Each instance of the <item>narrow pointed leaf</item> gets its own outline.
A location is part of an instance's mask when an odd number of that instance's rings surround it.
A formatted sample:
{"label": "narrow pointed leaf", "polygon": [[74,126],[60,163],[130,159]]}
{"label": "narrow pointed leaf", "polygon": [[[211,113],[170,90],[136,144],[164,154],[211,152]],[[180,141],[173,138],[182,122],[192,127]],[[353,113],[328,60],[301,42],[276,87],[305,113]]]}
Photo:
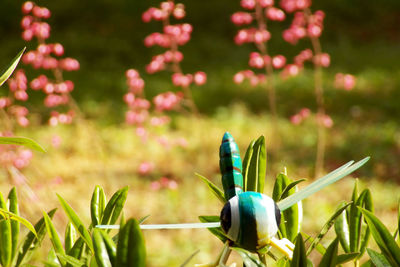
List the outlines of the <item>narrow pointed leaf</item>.
{"label": "narrow pointed leaf", "polygon": [[107,250],[106,245],[101,234],[102,230],[98,229],[94,229],[92,234],[92,238],[94,249],[94,256],[99,267],[112,267],[111,259],[110,258]]}
{"label": "narrow pointed leaf", "polygon": [[36,236],[37,236],[37,234],[33,226],[30,222],[23,218],[5,209],[1,208],[0,209],[0,215],[4,217],[7,215],[11,220],[13,220],[17,221],[22,224],[26,227]]}
{"label": "narrow pointed leaf", "polygon": [[249,267],[265,267],[265,265],[257,258],[252,254],[245,250],[240,248],[233,248],[235,247],[231,248],[236,251],[241,257],[243,261],[244,266]]}
{"label": "narrow pointed leaf", "polygon": [[[228,240],[228,239],[221,227],[217,227],[219,228],[208,228],[208,230],[224,243]],[[220,220],[221,219],[217,216],[199,216],[199,220],[204,223],[215,222],[219,222]]]}
{"label": "narrow pointed leaf", "polygon": [[[316,244],[315,248],[319,254],[324,255],[326,251],[326,249],[321,243],[317,243],[317,246]],[[310,242],[310,243],[314,242],[314,238],[303,232],[300,234],[306,238],[305,241],[306,242]]]}
{"label": "narrow pointed leaf", "polygon": [[[102,231],[100,232],[108,253],[108,256],[113,266],[114,264],[115,266],[116,260],[117,248],[115,243],[111,237],[104,231]],[[123,225],[122,226],[123,228]]]}
{"label": "narrow pointed leaf", "polygon": [[354,252],[352,253],[347,253],[339,255],[338,255],[336,263],[337,265],[345,263],[354,259],[358,257],[359,253],[358,252]]}
{"label": "narrow pointed leaf", "polygon": [[103,188],[99,186],[96,186],[92,195],[91,204],[91,213],[92,225],[95,226],[99,224],[100,224],[103,214],[105,208],[106,200],[105,194]]}
{"label": "narrow pointed leaf", "polygon": [[110,200],[105,207],[101,224],[115,224],[122,211],[124,205],[126,200],[129,187],[124,187],[116,192],[111,198]]}
{"label": "narrow pointed leaf", "polygon": [[11,62],[4,72],[1,74],[0,79],[0,87],[3,85],[6,80],[10,77],[17,66],[26,48],[24,47],[18,54]]}
{"label": "narrow pointed leaf", "polygon": [[[300,230],[302,218],[302,204],[303,203],[299,202],[284,211],[281,212],[281,221],[286,223],[279,224],[279,229],[282,236],[288,239],[293,242]],[[286,174],[280,173],[277,177],[274,185],[273,194],[273,199],[279,199],[284,198],[295,193],[297,189],[291,185],[291,189],[285,190],[294,182],[286,176]]]}
{"label": "narrow pointed leaf", "polygon": [[60,202],[62,207],[70,221],[74,226],[77,231],[90,249],[93,251],[93,246],[91,238],[89,233],[75,212],[66,202],[61,196],[57,194],[57,196]]}
{"label": "narrow pointed leaf", "polygon": [[79,237],[74,244],[72,248],[68,251],[67,250],[67,255],[71,256],[78,259],[81,259],[82,256],[85,248],[85,244],[86,244],[84,240],[80,237]]}
{"label": "narrow pointed leaf", "polygon": [[195,175],[197,176],[204,181],[214,195],[224,204],[225,204],[227,200],[225,199],[224,192],[213,183],[205,177],[201,175],[196,173]]}
{"label": "narrow pointed leaf", "polygon": [[325,254],[324,254],[319,265],[321,267],[335,267],[337,263],[337,259],[338,247],[339,241],[337,237],[328,247]]}
{"label": "narrow pointed leaf", "polygon": [[189,256],[180,266],[180,267],[184,267],[188,265],[191,260],[201,251],[199,250],[197,250]]}
{"label": "narrow pointed leaf", "polygon": [[252,140],[247,149],[243,160],[242,166],[243,166],[242,170],[243,178],[243,187],[246,191],[247,186],[248,174],[249,173],[250,161],[252,157],[253,153],[253,149],[255,142],[255,140]]}
{"label": "narrow pointed leaf", "polygon": [[[350,253],[350,246],[349,227],[348,223],[347,218],[348,209],[346,209],[336,218],[335,223],[335,232],[338,238],[343,249],[346,253]],[[341,203],[343,204],[340,204],[339,208],[345,206],[345,203]]]}
{"label": "narrow pointed leaf", "polygon": [[143,217],[138,220],[138,223],[141,224],[147,220],[150,216],[151,215],[147,215]]}
{"label": "narrow pointed leaf", "polygon": [[[277,201],[279,201],[284,198],[292,194],[289,193],[291,189],[293,189],[300,183],[304,181],[306,181],[306,179],[300,179],[295,181],[294,181],[290,183],[290,184],[286,186],[281,194],[280,199]],[[294,192],[296,191],[291,191]]]}
{"label": "narrow pointed leaf", "polygon": [[296,238],[295,247],[294,251],[293,252],[293,256],[290,267],[306,267],[307,265],[307,257],[303,240],[302,235],[299,233]]}
{"label": "narrow pointed leaf", "polygon": [[23,137],[0,137],[0,144],[20,145],[21,145],[40,152],[46,152],[43,147],[38,144],[38,143],[31,139]]}
{"label": "narrow pointed leaf", "polygon": [[85,266],[85,264],[77,259],[68,255],[64,254],[56,253],[58,254],[56,254],[58,258],[63,260],[64,261],[69,265],[73,267],[81,267]]}
{"label": "narrow pointed leaf", "polygon": [[391,265],[383,255],[371,249],[367,248],[367,252],[371,260],[376,267],[386,267],[391,266]]}
{"label": "narrow pointed leaf", "polygon": [[315,238],[309,247],[307,251],[307,255],[309,255],[315,247],[322,239],[324,237],[335,222],[335,221],[344,211],[351,203],[347,203],[349,204],[343,204],[328,220],[324,225],[321,230],[317,237]]}
{"label": "narrow pointed leaf", "polygon": [[264,136],[260,136],[255,142],[252,155],[249,163],[246,186],[245,191],[253,191],[263,193],[266,174],[266,157],[265,140]]}
{"label": "narrow pointed leaf", "polygon": [[70,221],[67,225],[65,233],[65,240],[64,238],[65,251],[68,252],[73,246],[76,240],[76,230],[72,223]]}
{"label": "narrow pointed leaf", "polygon": [[389,262],[391,264],[394,266],[400,266],[400,247],[396,243],[393,237],[387,229],[379,219],[369,211],[361,208],[360,209],[364,216],[370,229],[372,235],[375,241],[380,249],[382,253]]}
{"label": "narrow pointed leaf", "polygon": [[[19,237],[20,225],[19,221],[13,220],[9,223],[11,223],[12,243],[12,254],[11,259],[12,257],[13,259],[17,252],[18,243]],[[13,187],[10,191],[8,196],[9,204],[9,211],[17,215],[19,215],[18,201],[15,187]]]}
{"label": "narrow pointed leaf", "polygon": [[[48,234],[51,242],[53,246],[55,253],[60,254],[65,254],[64,248],[63,247],[59,236],[50,218],[47,214],[48,213],[43,212],[43,215],[47,231]],[[62,266],[65,266],[66,262],[62,259],[58,258]]]}
{"label": "narrow pointed leaf", "polygon": [[138,223],[135,219],[129,219],[126,223],[119,231],[119,237],[117,247],[117,251],[116,266],[123,267],[146,267],[146,252],[144,243],[144,239]]}
{"label": "narrow pointed leaf", "polygon": [[7,267],[10,266],[12,253],[12,236],[11,223],[9,218],[5,218],[7,219],[0,219],[0,262],[3,267]]}
{"label": "narrow pointed leaf", "polygon": [[327,186],[335,182],[351,173],[366,163],[370,159],[367,157],[362,160],[358,162],[351,166],[350,166],[353,162],[351,161],[335,170],[323,177],[317,180],[305,188],[283,200],[278,203],[277,204],[281,211],[282,211],[288,208],[299,201],[305,198]]}
{"label": "narrow pointed leaf", "polygon": [[[369,189],[365,189],[360,195],[358,202],[359,202],[359,206],[360,206],[373,213],[374,208],[373,205],[372,196]],[[370,230],[368,226],[367,226],[365,222],[362,222],[361,231],[361,235],[360,246],[359,251],[360,253],[359,257],[361,257],[364,253],[369,241],[370,234]]]}
{"label": "narrow pointed leaf", "polygon": [[[24,262],[28,261],[31,257],[34,251],[38,248],[39,248],[40,244],[44,238],[46,233],[46,228],[43,216],[35,225],[34,228],[37,234],[37,237],[31,232],[28,233],[24,239],[22,246],[19,251],[18,254],[15,266],[18,266]],[[56,211],[56,209],[54,209],[48,212],[48,214],[49,218],[53,218],[54,215]]]}

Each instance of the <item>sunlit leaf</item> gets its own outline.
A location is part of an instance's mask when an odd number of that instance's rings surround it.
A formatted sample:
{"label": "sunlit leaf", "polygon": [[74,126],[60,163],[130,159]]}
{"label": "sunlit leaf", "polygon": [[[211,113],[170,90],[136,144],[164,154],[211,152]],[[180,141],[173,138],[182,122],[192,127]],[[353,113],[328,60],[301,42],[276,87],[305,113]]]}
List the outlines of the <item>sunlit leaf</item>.
{"label": "sunlit leaf", "polygon": [[43,147],[33,140],[25,137],[7,137],[1,136],[0,139],[0,144],[17,145],[22,145],[34,150],[41,152],[46,152]]}
{"label": "sunlit leaf", "polygon": [[[17,220],[12,220],[11,223],[12,243],[12,254],[11,258],[13,259],[17,252],[17,248],[19,239],[20,224]],[[8,197],[9,207],[9,211],[13,213],[18,216],[19,214],[18,203],[16,191],[15,187],[13,187],[10,191]]]}
{"label": "sunlit leaf", "polygon": [[93,251],[93,246],[90,235],[88,231],[83,224],[75,212],[66,202],[61,196],[57,194],[57,196],[60,202],[62,207],[70,221],[74,226],[77,231],[86,243],[89,248]]}
{"label": "sunlit leaf", "polygon": [[354,253],[347,253],[339,255],[338,256],[336,262],[338,265],[341,264],[345,263],[356,258],[357,258],[360,253],[356,252],[352,252]]}
{"label": "sunlit leaf", "polygon": [[197,250],[189,256],[180,266],[180,267],[184,267],[188,265],[191,260],[201,251],[199,250]]}
{"label": "sunlit leaf", "polygon": [[376,267],[387,267],[392,265],[386,260],[385,256],[371,249],[367,248],[367,252],[371,260]]}
{"label": "sunlit leaf", "polygon": [[[18,266],[24,262],[29,260],[36,249],[40,247],[40,244],[45,236],[46,232],[46,228],[43,216],[35,225],[34,227],[37,234],[37,237],[31,232],[28,233],[25,238],[22,246],[19,250],[18,255],[15,266]],[[48,213],[49,218],[53,218],[54,215],[56,211],[56,209],[54,209],[49,212]]]}
{"label": "sunlit leaf", "polygon": [[393,237],[381,221],[374,215],[370,211],[360,208],[361,211],[364,215],[373,237],[375,241],[380,249],[382,253],[389,262],[391,264],[394,266],[400,266],[400,247],[396,243]]}
{"label": "sunlit leaf", "polygon": [[2,74],[0,77],[0,87],[3,85],[6,80],[10,77],[17,66],[26,48],[24,47],[18,54],[11,62],[4,72]]}
{"label": "sunlit leaf", "polygon": [[2,266],[9,266],[11,262],[12,248],[12,236],[10,219],[6,217],[5,219],[0,219],[0,262]]}
{"label": "sunlit leaf", "polygon": [[[102,230],[95,228],[93,231],[92,236],[92,240],[94,248],[94,256],[99,267],[112,267],[112,263],[108,253],[107,248],[102,235],[103,230]],[[115,244],[114,245],[114,251],[116,251]]]}
{"label": "sunlit leaf", "polygon": [[76,230],[74,226],[70,221],[67,225],[65,232],[64,245],[66,253],[67,252],[71,250],[76,240]]}
{"label": "sunlit leaf", "polygon": [[[343,249],[346,253],[350,253],[350,246],[349,227],[346,214],[348,210],[346,210],[343,212],[336,218],[335,223],[335,232],[338,238]],[[344,206],[347,204],[343,203],[342,203],[339,208]]]}
{"label": "sunlit leaf", "polygon": [[243,166],[242,170],[243,178],[243,187],[245,191],[247,187],[248,173],[249,173],[250,161],[252,157],[253,153],[253,149],[255,142],[255,140],[252,140],[249,145],[244,156],[242,166]]}
{"label": "sunlit leaf", "polygon": [[328,247],[325,254],[324,254],[319,265],[321,267],[335,267],[337,262],[338,247],[339,241],[337,237]]}
{"label": "sunlit leaf", "polygon": [[[50,218],[47,214],[48,213],[43,212],[43,215],[47,231],[48,234],[51,242],[53,246],[55,253],[60,254],[65,254],[65,252],[59,236]],[[62,266],[65,266],[66,263],[63,259],[59,258],[58,258]]]}
{"label": "sunlit leaf", "polygon": [[90,208],[91,213],[92,225],[95,226],[101,223],[101,217],[102,219],[106,203],[106,197],[103,188],[97,185],[94,190],[91,200],[91,210]]}
{"label": "sunlit leaf", "polygon": [[265,265],[258,259],[252,254],[245,250],[238,248],[231,248],[234,250],[240,255],[243,261],[244,266],[249,267],[265,267]]}
{"label": "sunlit leaf", "polygon": [[110,200],[105,207],[101,224],[115,224],[122,211],[124,205],[126,200],[129,187],[125,187],[114,193]]}
{"label": "sunlit leaf", "polygon": [[265,137],[261,135],[255,142],[253,148],[253,152],[250,160],[247,174],[245,191],[251,191],[263,193],[264,189],[265,180],[266,174],[266,154]]}
{"label": "sunlit leaf", "polygon": [[351,203],[347,203],[349,204],[343,204],[328,220],[324,225],[318,235],[313,241],[309,247],[307,251],[307,255],[309,255],[315,247],[322,239],[327,233],[334,223],[336,219],[337,218],[338,218]]}
{"label": "sunlit leaf", "polygon": [[299,233],[296,238],[295,247],[293,252],[293,256],[290,267],[306,267],[307,265],[307,257],[306,253],[303,239],[301,234]]}
{"label": "sunlit leaf", "polygon": [[8,216],[11,220],[13,220],[17,221],[22,224],[26,227],[36,236],[37,236],[37,234],[33,226],[30,222],[23,218],[7,210],[0,208],[0,215],[4,218]]}
{"label": "sunlit leaf", "polygon": [[224,192],[220,189],[213,183],[205,177],[197,173],[195,175],[197,176],[205,182],[213,194],[224,204],[226,203],[226,198],[225,200]]}
{"label": "sunlit leaf", "polygon": [[86,264],[73,257],[68,255],[58,253],[56,254],[59,259],[61,259],[70,265],[70,266],[75,267],[82,267]]}
{"label": "sunlit leaf", "polygon": [[126,223],[119,231],[119,237],[117,247],[116,266],[125,267],[146,267],[146,251],[144,243],[144,239],[138,223],[135,219],[129,219]]}

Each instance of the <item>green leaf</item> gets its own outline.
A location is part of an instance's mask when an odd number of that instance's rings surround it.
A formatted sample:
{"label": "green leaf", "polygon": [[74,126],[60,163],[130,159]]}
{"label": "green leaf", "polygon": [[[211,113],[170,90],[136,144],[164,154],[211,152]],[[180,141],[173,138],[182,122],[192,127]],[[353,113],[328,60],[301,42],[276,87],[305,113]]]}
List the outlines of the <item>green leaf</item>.
{"label": "green leaf", "polygon": [[197,173],[194,174],[204,181],[215,196],[224,204],[228,201],[225,199],[224,192],[220,189],[213,183],[205,177]]}
{"label": "green leaf", "polygon": [[[208,228],[208,230],[224,243],[228,240],[228,237],[227,237],[222,229],[222,227],[218,227],[216,228]],[[220,220],[221,219],[217,216],[198,216],[199,220],[204,223],[211,222],[219,222]]]}
{"label": "green leaf", "polygon": [[[282,236],[288,239],[293,242],[300,230],[302,218],[302,204],[303,203],[299,202],[282,212],[281,213],[281,221],[286,223],[279,224],[279,229]],[[292,182],[284,173],[279,173],[275,181],[273,192],[272,196],[274,200],[284,198],[295,193],[297,188],[295,188],[296,182]]]}
{"label": "green leaf", "polygon": [[[11,223],[12,243],[12,254],[11,258],[13,259],[16,253],[17,253],[17,249],[19,237],[20,225],[18,221],[12,219]],[[15,187],[13,187],[10,191],[8,196],[9,206],[9,211],[17,215],[19,215],[18,201]]]}
{"label": "green leaf", "polygon": [[187,266],[188,263],[189,265],[189,263],[200,251],[201,250],[197,250],[189,256],[180,266],[181,267]]}
{"label": "green leaf", "polygon": [[116,192],[111,198],[110,200],[105,207],[101,224],[115,224],[121,212],[126,200],[129,187],[124,187]]}
{"label": "green leaf", "polygon": [[6,267],[10,266],[11,262],[12,250],[12,239],[11,224],[10,219],[6,217],[5,219],[0,219],[0,262],[3,267]]}
{"label": "green leaf", "polygon": [[18,145],[22,145],[34,150],[41,152],[46,152],[43,147],[38,144],[38,143],[31,139],[23,137],[0,137],[0,144]]}
{"label": "green leaf", "polygon": [[338,238],[336,238],[328,247],[325,254],[324,255],[320,262],[319,266],[324,267],[335,267],[337,263],[338,246],[339,242]]}
{"label": "green leaf", "polygon": [[117,247],[117,251],[116,266],[123,267],[146,267],[146,251],[144,243],[144,239],[138,223],[135,219],[129,219],[124,226],[120,229],[119,233],[119,237]]}
{"label": "green leaf", "polygon": [[342,264],[354,259],[357,258],[360,253],[356,252],[352,252],[354,253],[347,253],[339,255],[338,256],[336,262],[337,265]]}
{"label": "green leaf", "polygon": [[67,250],[67,255],[71,256],[78,259],[81,259],[84,251],[85,245],[86,244],[84,240],[80,237],[79,237],[74,244],[72,248],[68,251]]}
{"label": "green leaf", "polygon": [[351,161],[344,165],[338,168],[325,176],[315,181],[311,184],[305,188],[288,197],[277,203],[278,207],[282,211],[290,207],[296,203],[327,186],[335,182],[351,173],[366,163],[370,159],[367,157],[362,160],[358,162],[351,166],[350,165],[354,162]]}
{"label": "green leaf", "polygon": [[242,170],[243,180],[243,188],[246,189],[247,187],[248,181],[247,183],[248,178],[250,163],[251,157],[252,159],[254,144],[255,144],[255,140],[252,140],[249,145],[246,151],[243,161],[242,166],[243,166]]}
{"label": "green leaf", "polygon": [[[335,232],[338,238],[343,249],[346,253],[350,253],[350,246],[349,227],[346,214],[348,209],[346,209],[336,218],[335,223]],[[342,207],[347,206],[345,205],[347,204],[344,203],[340,204],[339,209]]]}
{"label": "green leaf", "polygon": [[254,143],[253,152],[249,164],[246,183],[245,191],[251,191],[263,193],[264,192],[264,188],[266,173],[266,155],[265,140],[264,136],[260,136]]}
{"label": "green leaf", "polygon": [[[49,236],[51,242],[53,246],[55,253],[60,254],[65,254],[65,252],[58,234],[51,220],[47,214],[48,213],[43,212],[43,215],[46,227],[47,232]],[[62,266],[65,266],[66,263],[63,259],[59,258],[58,259]]]}
{"label": "green leaf", "polygon": [[101,217],[102,219],[106,203],[106,197],[103,188],[97,185],[94,190],[91,201],[91,213],[92,225],[95,226],[101,223]]}
{"label": "green leaf", "polygon": [[10,77],[17,66],[26,48],[25,46],[11,62],[4,72],[3,73],[0,78],[0,87],[3,85],[6,80]]}
{"label": "green leaf", "polygon": [[69,264],[70,266],[75,267],[81,267],[85,266],[85,264],[77,259],[71,256],[64,254],[56,253],[58,259],[61,259]]}
{"label": "green leaf", "polygon": [[386,259],[383,255],[371,249],[367,248],[367,252],[371,260],[376,267],[390,267],[391,265]]}
{"label": "green leaf", "polygon": [[[374,210],[373,205],[372,196],[369,189],[365,189],[360,195],[357,205],[366,209],[367,210],[371,212]],[[359,257],[360,259],[363,254],[368,244],[370,235],[370,231],[368,227],[365,223],[362,223],[361,232],[360,248],[359,249],[360,253]]]}
{"label": "green leaf", "polygon": [[[279,201],[284,198],[292,194],[289,193],[291,192],[295,192],[295,190],[294,191],[291,189],[295,189],[296,185],[300,183],[306,180],[307,179],[301,179],[294,181],[290,183],[290,184],[286,186],[281,194],[280,199],[277,201]],[[290,191],[291,190],[293,191]]]}
{"label": "green leaf", "polygon": [[309,255],[315,247],[322,239],[327,233],[334,223],[335,221],[351,203],[347,203],[349,204],[343,204],[328,220],[324,225],[321,230],[317,237],[315,238],[309,247],[307,251],[307,255]]}
{"label": "green leaf", "polygon": [[76,230],[72,223],[70,221],[67,225],[65,233],[65,237],[64,241],[65,245],[65,251],[67,252],[71,250],[76,240]]}
{"label": "green leaf", "polygon": [[[93,231],[92,235],[92,239],[94,247],[94,256],[99,267],[112,267],[111,259],[110,259],[105,242],[104,241],[102,234],[101,235],[102,230],[95,228]],[[114,247],[115,249],[115,244]]]}
{"label": "green leaf", "polygon": [[233,247],[232,249],[236,251],[241,257],[243,261],[244,266],[249,267],[265,267],[265,265],[257,258],[253,255],[247,251],[243,249]]}
{"label": "green leaf", "polygon": [[307,257],[303,240],[302,235],[299,233],[296,238],[295,247],[293,252],[293,256],[290,267],[306,267],[308,263],[307,262]]}
{"label": "green leaf", "polygon": [[60,202],[62,207],[70,221],[78,232],[89,248],[93,251],[93,246],[91,238],[89,233],[75,212],[66,202],[61,196],[57,194],[57,196]]}
{"label": "green leaf", "polygon": [[[46,233],[46,228],[43,216],[35,225],[34,227],[36,232],[37,232],[37,237],[31,232],[28,233],[25,238],[21,248],[19,251],[15,266],[18,266],[24,262],[29,260],[36,249],[40,247],[39,245],[42,241]],[[56,211],[56,209],[54,209],[49,212],[48,213],[49,218],[53,218],[54,215]]]}
{"label": "green leaf", "polygon": [[5,209],[1,208],[0,209],[0,215],[4,218],[8,217],[12,220],[18,221],[18,222],[22,224],[26,227],[36,236],[37,236],[37,234],[33,226],[30,222],[23,218]]}
{"label": "green leaf", "polygon": [[364,216],[370,229],[372,235],[375,241],[383,254],[389,262],[391,264],[394,266],[400,266],[400,247],[396,243],[394,239],[390,233],[381,221],[374,215],[370,211],[360,208],[360,209]]}
{"label": "green leaf", "polygon": [[[317,246],[316,244],[315,248],[319,254],[324,255],[326,251],[326,249],[321,243],[317,243]],[[314,238],[303,232],[302,231],[302,236],[306,238],[305,242],[312,242],[310,243],[314,242]]]}

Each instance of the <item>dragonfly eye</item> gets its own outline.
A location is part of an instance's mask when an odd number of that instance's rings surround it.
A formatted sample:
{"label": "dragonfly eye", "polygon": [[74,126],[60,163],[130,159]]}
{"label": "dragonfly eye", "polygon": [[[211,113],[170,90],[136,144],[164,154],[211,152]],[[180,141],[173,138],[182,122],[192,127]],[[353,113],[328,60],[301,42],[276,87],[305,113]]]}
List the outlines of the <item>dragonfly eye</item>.
{"label": "dragonfly eye", "polygon": [[226,234],[227,233],[231,227],[231,207],[230,202],[227,202],[224,206],[221,212],[220,217],[221,225]]}
{"label": "dragonfly eye", "polygon": [[274,201],[275,209],[275,215],[277,226],[279,227],[281,220],[281,212],[279,208],[275,202]]}

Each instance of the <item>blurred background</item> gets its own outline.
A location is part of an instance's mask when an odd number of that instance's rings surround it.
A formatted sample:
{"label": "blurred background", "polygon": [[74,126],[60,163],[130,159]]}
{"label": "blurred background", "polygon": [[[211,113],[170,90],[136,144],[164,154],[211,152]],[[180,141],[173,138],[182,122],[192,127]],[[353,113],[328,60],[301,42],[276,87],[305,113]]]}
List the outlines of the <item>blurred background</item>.
{"label": "blurred background", "polygon": [[[267,151],[270,140],[274,140],[267,94],[262,87],[251,88],[246,84],[234,84],[233,74],[248,68],[248,54],[256,49],[252,44],[235,45],[233,38],[238,28],[230,20],[230,16],[241,9],[239,1],[223,0],[184,1],[187,16],[182,21],[193,25],[191,41],[180,48],[184,56],[181,66],[186,74],[201,70],[207,73],[207,83],[201,87],[192,87],[192,94],[200,112],[200,117],[172,112],[172,122],[166,129],[158,130],[154,134],[187,139],[187,146],[167,149],[154,142],[143,143],[136,135],[134,128],[124,123],[126,107],[122,97],[127,91],[125,71],[130,68],[137,69],[145,81],[146,98],[150,99],[161,92],[178,90],[172,85],[168,71],[147,75],[144,69],[154,55],[165,50],[158,47],[145,48],[143,41],[148,34],[161,30],[160,22],[142,23],[141,14],[151,6],[158,6],[160,1],[138,0],[115,0],[87,1],[66,0],[62,1],[36,1],[37,5],[48,7],[53,14],[48,22],[51,26],[51,38],[47,41],[63,43],[66,56],[76,58],[80,63],[79,71],[63,74],[76,84],[72,95],[84,115],[84,120],[70,126],[48,127],[43,117],[42,96],[34,91],[26,104],[33,116],[32,127],[18,130],[18,134],[35,139],[47,149],[47,154],[34,153],[33,162],[23,172],[28,182],[19,194],[32,190],[37,196],[36,209],[25,207],[28,217],[36,218],[35,212],[58,206],[54,192],[58,192],[89,220],[88,207],[92,190],[96,184],[103,185],[108,196],[123,185],[131,185],[126,215],[139,218],[149,214],[151,223],[169,223],[197,221],[197,215],[217,215],[221,207],[193,173],[201,173],[219,185],[218,149],[223,133],[230,130],[243,153],[250,141],[263,134],[267,136]],[[328,131],[325,170],[329,171],[350,160],[371,156],[371,161],[355,174],[364,187],[369,187],[375,200],[377,213],[389,226],[394,224],[397,201],[400,194],[400,103],[400,2],[396,0],[374,1],[370,0],[313,1],[312,11],[320,9],[327,13],[321,38],[322,50],[331,55],[331,66],[323,70],[326,110],[335,123]],[[268,154],[267,181],[272,188],[274,176],[286,167],[292,179],[313,177],[316,140],[316,129],[312,121],[293,126],[289,118],[305,107],[312,111],[316,110],[311,64],[300,76],[286,80],[276,79],[279,138],[278,153]],[[211,260],[221,246],[213,236],[204,234],[204,230],[146,233],[150,266],[176,266],[197,249],[201,250],[195,262]],[[28,50],[37,48],[35,42],[27,43],[21,39],[21,1],[2,0],[0,12],[0,66],[4,66],[26,45]],[[305,200],[304,232],[316,233],[341,200],[349,200],[354,180],[348,178],[315,197],[318,201],[309,206]],[[268,45],[271,54],[283,54],[289,59],[305,48],[310,47],[309,41],[303,39],[294,47],[283,40],[281,34],[290,24],[291,19],[281,22],[270,22],[269,27],[272,37]],[[337,72],[350,73],[356,76],[357,83],[352,91],[334,89],[334,77]],[[161,176],[176,182],[178,187],[155,190],[152,186]],[[147,175],[139,175],[137,169],[142,161],[152,161],[155,170]],[[63,139],[58,149],[51,147],[51,138],[55,133]],[[1,189],[4,194],[13,182],[5,176],[1,181]],[[38,71],[23,65],[29,80],[37,76]],[[60,212],[59,225],[66,220]]]}

